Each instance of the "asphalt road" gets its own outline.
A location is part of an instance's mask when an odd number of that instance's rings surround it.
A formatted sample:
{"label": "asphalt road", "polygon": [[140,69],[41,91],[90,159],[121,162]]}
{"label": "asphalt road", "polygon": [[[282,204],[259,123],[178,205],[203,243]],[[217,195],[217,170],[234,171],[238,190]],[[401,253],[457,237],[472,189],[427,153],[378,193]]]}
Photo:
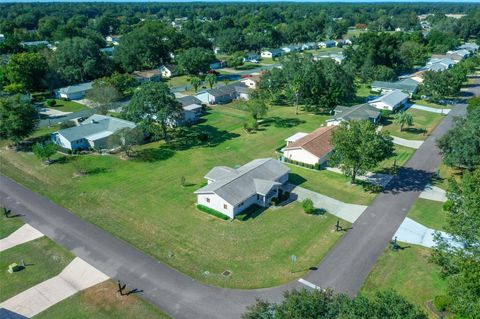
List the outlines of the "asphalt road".
{"label": "asphalt road", "polygon": [[[276,301],[280,300],[284,291],[305,286],[295,281],[282,286],[255,290],[237,290],[206,286],[176,271],[99,228],[77,217],[68,211],[45,198],[23,187],[7,177],[0,175],[0,203],[22,215],[25,220],[47,236],[111,277],[126,283],[130,289],[136,288],[142,290],[141,296],[148,300],[173,317],[182,319],[225,318],[239,318],[247,306],[252,304],[256,298],[261,298]],[[435,145],[435,139],[441,136],[451,127],[453,116],[465,114],[465,104],[460,104],[455,107],[392,181],[385,190],[360,217],[320,264],[317,270],[313,270],[304,278],[322,288],[331,287],[340,292],[346,292],[353,295],[357,292],[379,256],[398,228],[441,160],[438,150]],[[478,88],[470,88],[471,92],[480,93]]]}

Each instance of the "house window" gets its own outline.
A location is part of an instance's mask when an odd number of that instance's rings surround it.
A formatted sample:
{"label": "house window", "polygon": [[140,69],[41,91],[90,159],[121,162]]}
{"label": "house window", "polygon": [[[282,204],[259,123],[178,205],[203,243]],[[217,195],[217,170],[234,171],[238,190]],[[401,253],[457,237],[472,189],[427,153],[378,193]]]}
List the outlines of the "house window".
{"label": "house window", "polygon": [[209,203],[210,203],[210,198],[206,198],[206,202]]}
{"label": "house window", "polygon": [[261,195],[257,194],[257,200],[260,200],[260,196]]}
{"label": "house window", "polygon": [[223,207],[226,211],[227,208],[227,205],[225,204],[224,203]]}

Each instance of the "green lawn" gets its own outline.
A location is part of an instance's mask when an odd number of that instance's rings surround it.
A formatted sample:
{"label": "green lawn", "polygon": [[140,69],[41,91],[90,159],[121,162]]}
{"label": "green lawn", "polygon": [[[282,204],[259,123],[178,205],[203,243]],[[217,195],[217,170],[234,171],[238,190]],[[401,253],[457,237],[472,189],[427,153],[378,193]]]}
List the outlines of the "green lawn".
{"label": "green lawn", "polygon": [[56,103],[56,104],[52,109],[64,112],[77,112],[86,109],[87,107],[83,105],[73,101],[67,101],[59,99],[55,99]]}
{"label": "green lawn", "polygon": [[371,95],[371,89],[369,85],[364,83],[362,84],[361,84],[357,87],[356,96],[361,98],[365,98]]}
{"label": "green lawn", "polygon": [[405,112],[412,114],[413,118],[413,126],[409,127],[405,126],[401,132],[400,127],[396,124],[393,123],[393,115],[389,116],[388,118],[384,119],[384,126],[383,130],[387,130],[393,135],[401,138],[413,140],[425,140],[442,120],[443,116],[440,114],[414,109],[409,109]]}
{"label": "green lawn", "polygon": [[[192,128],[209,134],[208,145],[194,145],[182,147],[167,147],[161,142],[144,145],[139,148],[140,156],[133,160],[124,160],[117,156],[82,156],[81,160],[86,162],[92,173],[79,177],[74,177],[75,168],[71,162],[66,161],[46,167],[30,153],[9,151],[0,152],[2,162],[1,171],[73,212],[175,268],[194,278],[213,285],[242,288],[264,287],[278,285],[303,275],[309,268],[319,262],[338,238],[340,234],[330,232],[336,220],[331,216],[306,216],[300,206],[295,204],[278,210],[269,209],[256,218],[245,222],[239,221],[227,222],[195,210],[196,196],[192,193],[205,183],[204,175],[213,167],[218,165],[237,166],[257,158],[276,156],[275,150],[285,144],[284,139],[299,131],[310,132],[325,122],[328,116],[310,114],[302,112],[296,117],[294,107],[273,107],[258,132],[248,135],[243,129],[246,112],[227,106],[213,106],[205,118],[204,122]],[[360,188],[349,186],[342,175],[326,172],[318,179],[306,170],[298,173],[309,181],[303,185],[323,192],[324,183],[334,190],[326,195],[350,202],[367,203],[376,195],[362,192]],[[291,274],[289,257],[292,253],[299,256],[297,272]],[[226,268],[233,273],[225,279],[221,274]],[[181,187],[182,175],[186,180],[187,186]]]}
{"label": "green lawn", "polygon": [[350,28],[349,28],[346,35],[342,38],[347,39],[356,36],[358,36],[363,33],[368,32],[362,29]]}
{"label": "green lawn", "polygon": [[430,228],[437,230],[442,230],[447,223],[447,216],[445,211],[443,211],[443,203],[441,202],[435,201],[419,198],[415,203],[409,212],[408,217]]}
{"label": "green lawn", "polygon": [[394,289],[413,303],[419,305],[425,312],[429,312],[425,305],[426,301],[433,299],[437,295],[444,294],[446,289],[446,281],[439,276],[440,270],[438,266],[429,262],[430,249],[418,246],[400,243],[400,245],[407,248],[397,251],[392,251],[388,246],[376,263],[372,271],[367,278],[361,290],[362,294],[371,295],[378,291],[389,289]]}
{"label": "green lawn", "polygon": [[458,181],[460,180],[462,175],[462,171],[459,169],[454,168],[444,165],[446,164],[441,163],[437,171],[439,175],[439,178],[433,181],[433,185],[434,185],[443,189],[446,190],[448,189],[448,180],[452,177]]}
{"label": "green lawn", "polygon": [[379,164],[377,169],[373,171],[388,173],[389,174],[393,174],[394,164],[395,164],[397,168],[405,165],[408,160],[412,157],[416,150],[411,148],[395,144],[395,155],[383,161]]}
{"label": "green lawn", "polygon": [[424,100],[413,100],[410,102],[417,104],[434,108],[439,109],[449,110],[452,108],[448,106],[435,103]]}
{"label": "green lawn", "polygon": [[169,79],[168,78],[167,84],[170,86],[176,87],[177,86],[182,86],[189,85],[190,83],[190,76],[186,75],[181,75],[183,76],[176,76]]}
{"label": "green lawn", "polygon": [[[16,246],[1,252],[0,265],[0,301],[3,301],[60,273],[73,259],[73,255],[56,244],[46,237],[43,237],[38,239]],[[22,258],[27,265],[23,270],[11,274],[7,272],[8,265],[12,263],[16,263],[20,266]]]}
{"label": "green lawn", "polygon": [[[3,213],[3,207],[0,207],[0,211],[2,215],[0,217],[0,239],[3,238],[7,237],[12,233],[22,226],[24,224],[22,220],[19,218],[14,217],[8,218],[5,217]],[[13,216],[17,212],[12,212]]]}
{"label": "green lawn", "polygon": [[36,319],[48,319],[52,318],[73,319],[120,319],[139,318],[168,319],[170,317],[163,313],[154,306],[135,295],[125,296],[120,296],[117,290],[117,285],[112,281],[106,281],[83,291],[49,308],[43,312],[33,317]]}

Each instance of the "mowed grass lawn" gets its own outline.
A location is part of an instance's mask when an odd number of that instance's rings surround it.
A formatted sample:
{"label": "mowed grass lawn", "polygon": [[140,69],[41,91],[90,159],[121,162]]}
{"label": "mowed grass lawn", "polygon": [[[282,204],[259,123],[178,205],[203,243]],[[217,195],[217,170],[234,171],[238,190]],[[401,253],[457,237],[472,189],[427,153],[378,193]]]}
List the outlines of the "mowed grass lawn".
{"label": "mowed grass lawn", "polygon": [[440,277],[440,268],[436,265],[428,261],[431,252],[428,248],[400,243],[401,247],[409,247],[402,250],[394,251],[387,247],[376,263],[372,271],[367,278],[361,290],[362,294],[371,295],[378,291],[393,289],[402,295],[411,302],[418,305],[426,312],[429,312],[424,303],[438,295],[444,294],[446,289],[446,281]]}
{"label": "mowed grass lawn", "polygon": [[[246,113],[232,107],[216,106],[205,117],[206,121],[196,126],[210,135],[209,144],[180,150],[165,148],[162,142],[144,145],[142,159],[124,160],[117,156],[84,155],[81,161],[87,161],[92,173],[82,177],[74,177],[74,165],[68,161],[46,167],[30,153],[1,150],[0,156],[2,163],[1,171],[14,178],[28,187],[48,197],[76,214],[194,278],[213,285],[242,288],[264,287],[278,285],[298,277],[320,261],[340,235],[332,232],[335,219],[331,216],[307,216],[298,203],[277,210],[269,209],[256,218],[246,221],[224,221],[195,210],[196,196],[192,193],[205,183],[204,175],[216,165],[237,166],[257,158],[276,156],[275,150],[285,144],[284,139],[299,131],[309,132],[322,125],[327,117],[303,113],[296,117],[294,107],[275,107],[270,110],[268,119],[262,126],[261,130],[253,134],[246,134],[243,129]],[[344,176],[334,175],[320,179],[306,171],[300,173],[316,189],[322,192],[323,185],[329,185]],[[353,202],[349,189],[345,183],[330,196]],[[375,194],[363,194],[359,191],[357,196],[360,204],[370,201]],[[290,254],[298,255],[297,272],[291,273]],[[233,274],[225,278],[220,274],[227,269]],[[181,181],[184,176],[187,186],[182,187]]]}
{"label": "mowed grass lawn", "polygon": [[163,313],[154,306],[135,295],[123,296],[119,296],[117,285],[112,281],[106,281],[76,294],[73,296],[53,306],[33,317],[36,319],[49,319],[53,318],[74,319],[120,319],[139,318],[168,319],[170,317]]}
{"label": "mowed grass lawn", "polygon": [[375,171],[390,174],[394,173],[393,170],[394,168],[398,168],[406,164],[411,157],[412,157],[416,150],[408,147],[402,146],[394,143],[394,156],[387,159],[378,164],[378,168],[373,171]]}
{"label": "mowed grass lawn", "polygon": [[411,102],[417,104],[434,108],[439,109],[450,110],[451,108],[451,106],[443,105],[431,102],[424,100],[414,100]]}
{"label": "mowed grass lawn", "polygon": [[419,198],[414,204],[409,213],[408,217],[430,228],[437,230],[443,230],[443,229],[447,223],[447,217],[446,213],[443,209],[443,203],[435,201]]}
{"label": "mowed grass lawn", "polygon": [[[3,301],[60,273],[73,259],[73,255],[69,252],[57,245],[46,237],[43,237],[8,249],[0,253],[0,301]],[[10,274],[7,270],[9,265],[13,263],[20,265],[22,258],[27,266],[23,270]]]}
{"label": "mowed grass lawn", "polygon": [[434,185],[443,189],[446,190],[448,189],[448,185],[449,181],[450,178],[454,178],[457,182],[461,180],[462,174],[463,174],[461,169],[459,169],[453,168],[448,166],[443,163],[441,163],[437,171],[438,175],[439,175],[438,178],[433,181],[433,185]]}
{"label": "mowed grass lawn", "polygon": [[389,116],[388,118],[384,119],[384,126],[383,130],[388,130],[390,134],[401,138],[413,140],[425,140],[443,119],[443,115],[431,112],[421,110],[413,109],[409,109],[405,112],[412,114],[413,118],[413,126],[404,126],[403,131],[400,131],[400,127],[396,124],[393,123],[394,119],[394,115]]}
{"label": "mowed grass lawn", "polygon": [[73,101],[67,101],[60,99],[55,99],[56,103],[56,104],[52,109],[64,112],[77,112],[86,109],[87,107],[83,105]]}
{"label": "mowed grass lawn", "polygon": [[[6,218],[3,214],[4,207],[0,207],[1,216],[0,219],[0,239],[3,238],[7,237],[12,233],[18,229],[24,224],[22,220],[16,217]],[[15,215],[15,211],[11,214]]]}

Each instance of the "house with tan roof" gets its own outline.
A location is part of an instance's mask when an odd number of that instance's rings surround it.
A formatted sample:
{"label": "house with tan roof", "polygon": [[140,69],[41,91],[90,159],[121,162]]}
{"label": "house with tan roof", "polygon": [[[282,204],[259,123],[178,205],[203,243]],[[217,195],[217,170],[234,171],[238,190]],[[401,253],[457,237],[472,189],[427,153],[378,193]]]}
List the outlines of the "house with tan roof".
{"label": "house with tan roof", "polygon": [[302,163],[316,166],[318,165],[323,166],[330,156],[333,149],[331,142],[332,133],[336,126],[325,126],[317,129],[308,135],[304,135],[305,133],[297,134],[287,139],[287,145],[283,150],[283,158],[289,161]]}
{"label": "house with tan roof", "polygon": [[159,82],[161,79],[161,71],[158,69],[150,69],[152,70],[134,71],[131,75],[141,84],[149,82]]}

